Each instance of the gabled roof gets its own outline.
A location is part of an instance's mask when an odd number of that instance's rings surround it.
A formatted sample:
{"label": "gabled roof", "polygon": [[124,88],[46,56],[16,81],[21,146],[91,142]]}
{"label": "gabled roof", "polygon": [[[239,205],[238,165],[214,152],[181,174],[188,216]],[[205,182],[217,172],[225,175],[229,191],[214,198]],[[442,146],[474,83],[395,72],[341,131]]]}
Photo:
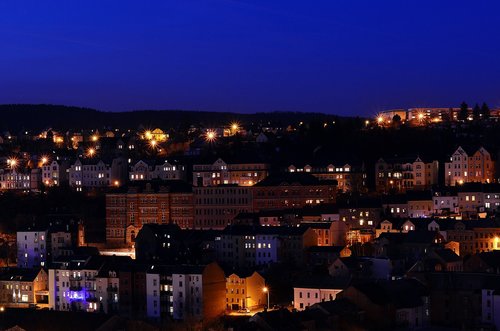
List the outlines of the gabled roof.
{"label": "gabled roof", "polygon": [[457,262],[462,260],[457,254],[450,249],[438,249],[433,252],[440,257],[444,262],[449,263]]}
{"label": "gabled roof", "polygon": [[42,270],[40,268],[36,269],[14,268],[5,268],[0,270],[0,281],[14,281],[29,282],[33,282]]}

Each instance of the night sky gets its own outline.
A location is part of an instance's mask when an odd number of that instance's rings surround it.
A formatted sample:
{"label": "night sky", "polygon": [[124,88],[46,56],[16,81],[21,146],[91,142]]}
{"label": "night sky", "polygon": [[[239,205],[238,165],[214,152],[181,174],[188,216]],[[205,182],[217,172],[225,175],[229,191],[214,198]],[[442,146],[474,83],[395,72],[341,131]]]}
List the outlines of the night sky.
{"label": "night sky", "polygon": [[485,101],[492,107],[500,106],[500,3],[496,1],[372,1],[339,0],[287,1],[190,0],[126,1],[90,0],[80,1],[0,0],[0,103],[49,103],[91,107],[111,111],[141,109],[178,109],[250,112],[282,110],[326,112],[347,115],[370,115],[387,108],[422,106],[457,106],[464,100],[472,104]]}

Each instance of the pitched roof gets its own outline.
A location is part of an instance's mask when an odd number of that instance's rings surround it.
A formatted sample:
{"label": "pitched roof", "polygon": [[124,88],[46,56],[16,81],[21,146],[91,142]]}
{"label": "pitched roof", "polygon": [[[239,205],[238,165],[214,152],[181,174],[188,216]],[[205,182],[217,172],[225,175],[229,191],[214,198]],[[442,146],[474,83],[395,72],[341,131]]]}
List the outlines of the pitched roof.
{"label": "pitched roof", "polygon": [[40,268],[36,269],[14,268],[5,268],[0,270],[0,281],[13,281],[30,282],[34,281],[40,272],[42,272]]}

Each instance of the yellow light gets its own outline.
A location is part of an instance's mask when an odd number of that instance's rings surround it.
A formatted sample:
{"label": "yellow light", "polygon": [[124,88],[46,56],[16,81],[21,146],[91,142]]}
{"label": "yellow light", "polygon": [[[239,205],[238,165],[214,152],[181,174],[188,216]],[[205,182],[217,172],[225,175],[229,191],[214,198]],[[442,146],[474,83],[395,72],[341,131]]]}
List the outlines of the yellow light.
{"label": "yellow light", "polygon": [[234,131],[238,131],[239,127],[238,123],[234,122],[236,123],[232,123],[231,125],[231,129]]}
{"label": "yellow light", "polygon": [[419,113],[418,115],[418,119],[421,120],[424,118],[424,114],[423,113]]}
{"label": "yellow light", "polygon": [[120,183],[117,179],[115,182],[114,180],[114,185],[118,187]]}
{"label": "yellow light", "polygon": [[147,140],[151,140],[153,137],[151,131],[147,130],[146,132],[145,130],[145,137]]}
{"label": "yellow light", "polygon": [[96,152],[94,148],[89,148],[87,152],[87,154],[89,157],[93,157],[94,156]]}
{"label": "yellow light", "polygon": [[98,140],[98,136],[97,135],[93,135],[91,139],[92,139],[92,141],[96,142]]}
{"label": "yellow light", "polygon": [[6,309],[2,306],[1,308],[0,306],[0,312],[4,312],[5,310]]}
{"label": "yellow light", "polygon": [[8,160],[7,159],[7,164],[11,166],[11,168],[12,168],[16,167],[18,163],[16,159],[12,158]]}
{"label": "yellow light", "polygon": [[205,135],[205,140],[208,142],[213,142],[217,137],[216,132],[212,130],[208,130]]}
{"label": "yellow light", "polygon": [[365,125],[369,125],[369,120],[366,120],[365,123]]}
{"label": "yellow light", "polygon": [[157,143],[155,140],[151,140],[150,143],[151,147],[154,148],[156,147]]}
{"label": "yellow light", "polygon": [[267,293],[269,291],[268,287],[264,287],[263,290],[264,293]]}
{"label": "yellow light", "polygon": [[378,116],[377,118],[377,122],[380,124],[384,122],[384,118],[382,116]]}
{"label": "yellow light", "polygon": [[48,158],[44,156],[44,157],[41,158],[41,161],[42,165],[46,164],[48,162]]}
{"label": "yellow light", "polygon": [[463,180],[459,180],[458,183],[461,185],[463,185],[464,181]]}

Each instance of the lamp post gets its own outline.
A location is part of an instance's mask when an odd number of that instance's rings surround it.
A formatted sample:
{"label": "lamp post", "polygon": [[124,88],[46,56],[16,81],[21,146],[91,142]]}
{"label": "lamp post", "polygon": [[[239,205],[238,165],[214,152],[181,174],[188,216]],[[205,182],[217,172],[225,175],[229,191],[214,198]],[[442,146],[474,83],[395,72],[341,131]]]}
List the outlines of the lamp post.
{"label": "lamp post", "polygon": [[269,311],[270,307],[270,301],[269,297],[270,293],[268,292],[270,292],[268,287],[267,286],[263,288],[263,292],[266,293],[267,293],[267,308]]}

